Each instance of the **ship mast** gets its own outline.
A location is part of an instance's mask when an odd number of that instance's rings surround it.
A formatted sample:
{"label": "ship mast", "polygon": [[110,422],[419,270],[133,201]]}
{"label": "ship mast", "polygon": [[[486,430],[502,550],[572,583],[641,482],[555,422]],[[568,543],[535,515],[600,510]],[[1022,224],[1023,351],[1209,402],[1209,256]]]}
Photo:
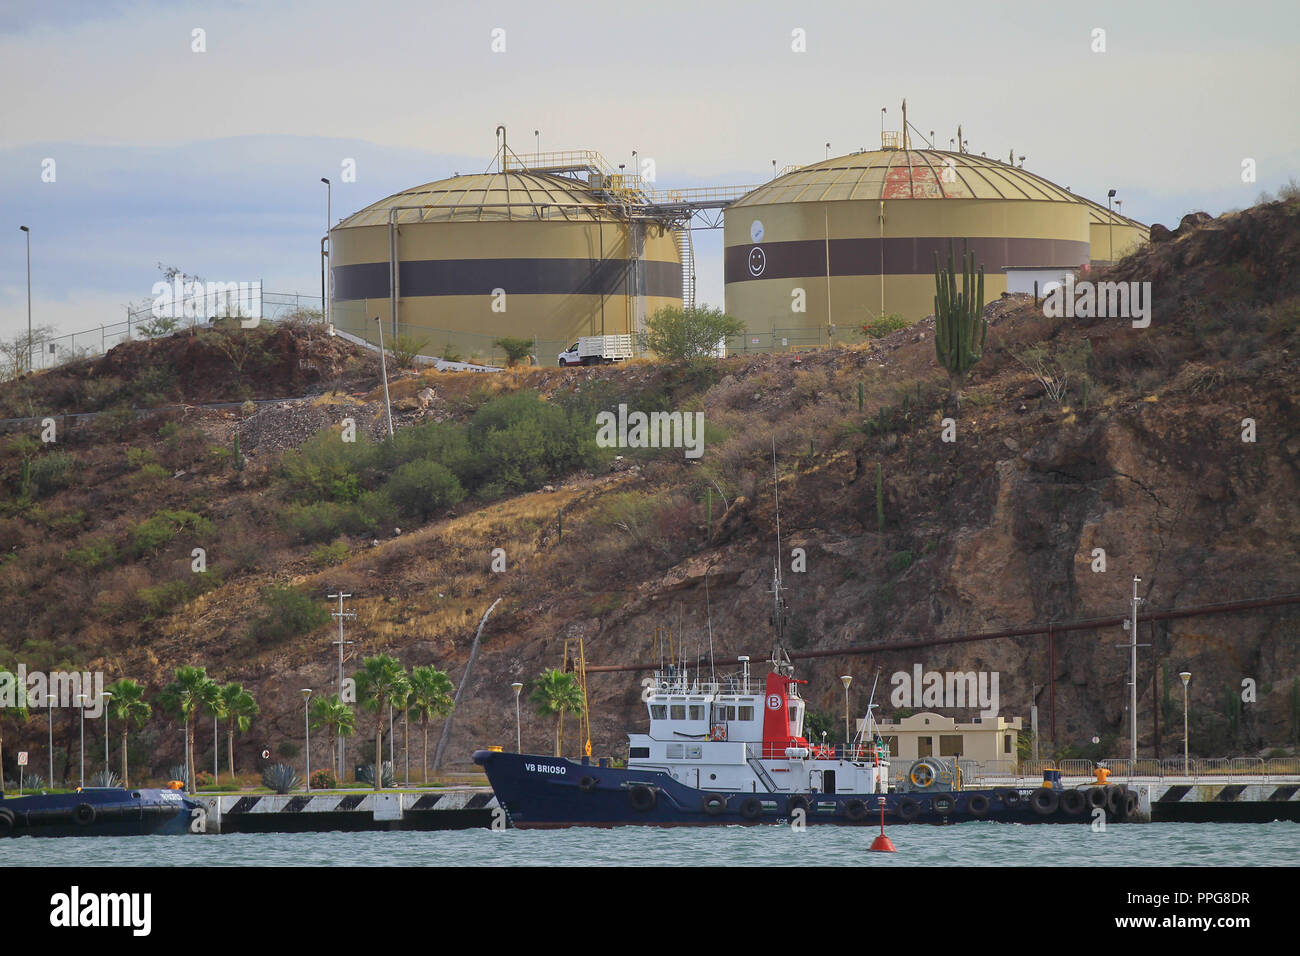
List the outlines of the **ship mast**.
{"label": "ship mast", "polygon": [[776,554],[774,559],[771,591],[774,603],[772,618],[775,642],[771,658],[771,664],[776,672],[793,676],[793,667],[785,647],[785,632],[788,607],[785,601],[783,579],[781,569],[781,547],[779,501],[779,485],[777,477],[775,441],[773,436],[772,443],[772,450],[776,532]]}

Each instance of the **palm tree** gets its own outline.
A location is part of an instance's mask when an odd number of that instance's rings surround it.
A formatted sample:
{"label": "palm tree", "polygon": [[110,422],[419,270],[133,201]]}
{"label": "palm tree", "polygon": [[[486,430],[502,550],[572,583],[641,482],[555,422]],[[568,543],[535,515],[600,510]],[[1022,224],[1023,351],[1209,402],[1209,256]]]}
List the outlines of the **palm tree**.
{"label": "palm tree", "polygon": [[376,714],[376,733],[374,787],[376,791],[382,789],[383,768],[382,751],[383,726],[386,707],[403,707],[409,692],[409,681],[403,665],[391,656],[385,654],[365,659],[355,678],[358,693],[365,709]]}
{"label": "palm tree", "polygon": [[247,732],[251,724],[251,720],[261,712],[252,694],[237,683],[229,683],[222,688],[220,693],[224,702],[227,725],[229,772],[233,780],[235,773],[234,750],[234,738],[237,730],[241,734]]}
{"label": "palm tree", "polygon": [[226,709],[221,687],[213,680],[204,686],[201,705],[205,714],[213,717],[214,737],[214,784],[219,783],[219,768],[218,721],[226,716]]}
{"label": "palm tree", "polygon": [[208,688],[217,686],[207,675],[204,667],[182,666],[175,669],[175,678],[162,692],[159,702],[165,710],[183,719],[185,726],[185,738],[187,774],[187,787],[192,791],[194,787],[193,754],[193,734],[191,723],[200,708],[213,692]]}
{"label": "palm tree", "polygon": [[317,697],[313,699],[311,706],[312,729],[327,728],[330,741],[330,752],[337,762],[337,748],[336,743],[339,736],[351,736],[355,731],[355,715],[352,707],[340,700],[339,696],[335,694],[328,697]]}
{"label": "palm tree", "polygon": [[433,665],[412,668],[410,677],[411,691],[408,700],[407,714],[414,713],[423,726],[423,770],[422,783],[428,784],[428,727],[431,717],[444,717],[452,711],[454,688],[447,674]]}
{"label": "palm tree", "polygon": [[531,693],[531,700],[540,716],[556,715],[555,757],[561,756],[561,731],[565,713],[568,709],[580,714],[585,709],[582,691],[573,674],[555,668],[540,675]]}
{"label": "palm tree", "polygon": [[106,691],[112,694],[108,705],[110,718],[118,722],[121,730],[122,787],[129,787],[128,766],[128,736],[131,723],[134,723],[137,729],[142,728],[152,715],[152,708],[143,698],[145,687],[131,679],[121,679],[108,687]]}

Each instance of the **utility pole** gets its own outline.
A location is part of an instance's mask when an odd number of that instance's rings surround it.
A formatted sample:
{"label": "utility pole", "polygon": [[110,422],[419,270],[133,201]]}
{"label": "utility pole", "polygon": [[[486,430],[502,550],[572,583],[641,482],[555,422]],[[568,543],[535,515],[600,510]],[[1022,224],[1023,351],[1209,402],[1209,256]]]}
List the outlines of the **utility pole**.
{"label": "utility pole", "polygon": [[[356,619],[356,612],[344,612],[343,607],[343,598],[350,598],[353,594],[340,591],[326,596],[338,599],[338,612],[331,612],[331,616],[338,620],[339,628],[339,638],[333,643],[338,645],[338,675],[336,692],[340,701],[342,701],[344,654],[344,646],[354,644],[354,641],[344,641],[343,624],[345,618]],[[341,732],[338,736],[337,756],[338,772],[338,779],[341,785],[344,778],[345,756],[345,738]]]}

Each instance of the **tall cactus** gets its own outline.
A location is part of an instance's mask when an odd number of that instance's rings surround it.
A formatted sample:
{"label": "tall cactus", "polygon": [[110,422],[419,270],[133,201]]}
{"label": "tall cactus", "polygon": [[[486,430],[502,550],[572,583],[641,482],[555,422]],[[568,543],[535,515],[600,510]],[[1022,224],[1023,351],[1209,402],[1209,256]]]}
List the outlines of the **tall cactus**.
{"label": "tall cactus", "polygon": [[950,400],[955,407],[959,405],[961,387],[970,369],[981,359],[987,331],[987,322],[982,315],[984,299],[984,270],[981,264],[976,277],[975,256],[964,247],[962,261],[962,292],[957,291],[953,249],[951,240],[947,268],[941,270],[938,251],[935,252],[935,278],[936,282],[935,313],[936,328],[935,339],[936,355],[949,374],[952,385]]}

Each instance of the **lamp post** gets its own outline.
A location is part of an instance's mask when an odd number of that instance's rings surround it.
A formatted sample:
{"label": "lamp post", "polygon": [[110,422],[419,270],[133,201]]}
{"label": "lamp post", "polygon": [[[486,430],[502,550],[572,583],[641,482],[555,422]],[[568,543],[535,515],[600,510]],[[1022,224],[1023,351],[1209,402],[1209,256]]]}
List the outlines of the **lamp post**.
{"label": "lamp post", "polygon": [[49,712],[49,743],[48,747],[49,753],[49,777],[48,786],[53,787],[54,777],[53,746],[53,719],[54,695],[47,690],[46,698]]}
{"label": "lamp post", "polygon": [[20,230],[24,232],[26,239],[27,312],[28,320],[28,332],[26,344],[26,354],[25,363],[27,370],[31,370],[32,327],[31,318],[31,282],[30,259],[30,228],[25,225],[20,225]]}
{"label": "lamp post", "polygon": [[84,772],[85,766],[85,747],[84,732],[85,702],[88,696],[84,694],[78,694],[75,698],[79,706],[80,714],[80,788],[84,788],[85,784]]}
{"label": "lamp post", "polygon": [[536,141],[536,152],[540,157],[540,130],[534,130]]}
{"label": "lamp post", "polygon": [[1190,672],[1184,671],[1179,674],[1182,681],[1184,693],[1184,760],[1185,764],[1184,775],[1189,777],[1189,755],[1188,732],[1188,686],[1192,675]]}
{"label": "lamp post", "polygon": [[110,758],[109,713],[107,703],[114,695],[110,692],[103,692],[100,696],[104,707],[105,729],[105,781],[107,781],[110,770]]}
{"label": "lamp post", "polygon": [[1108,192],[1108,261],[1113,263],[1113,214],[1111,211],[1111,203],[1116,195],[1116,189],[1112,188]]}
{"label": "lamp post", "polygon": [[829,153],[831,144],[828,141],[825,145],[826,153],[825,159],[829,159]]}
{"label": "lamp post", "polygon": [[522,683],[516,681],[511,684],[515,697],[516,709],[517,753],[522,753],[521,736],[520,707],[520,695],[523,685]]}
{"label": "lamp post", "polygon": [[309,688],[302,688],[301,692],[304,702],[305,748],[306,782],[306,789],[309,793],[311,788],[310,778],[311,774],[310,765],[310,744],[309,701],[313,690]]}
{"label": "lamp post", "polygon": [[845,740],[846,746],[850,741],[850,724],[849,701],[849,689],[853,679],[852,675],[842,675],[840,678],[844,687],[845,705]]}
{"label": "lamp post", "polygon": [[332,222],[332,185],[330,179],[322,177],[320,181],[327,185],[327,217],[326,240],[326,254],[322,264],[322,320],[328,325],[327,275],[332,257],[332,251],[329,244],[329,234]]}

